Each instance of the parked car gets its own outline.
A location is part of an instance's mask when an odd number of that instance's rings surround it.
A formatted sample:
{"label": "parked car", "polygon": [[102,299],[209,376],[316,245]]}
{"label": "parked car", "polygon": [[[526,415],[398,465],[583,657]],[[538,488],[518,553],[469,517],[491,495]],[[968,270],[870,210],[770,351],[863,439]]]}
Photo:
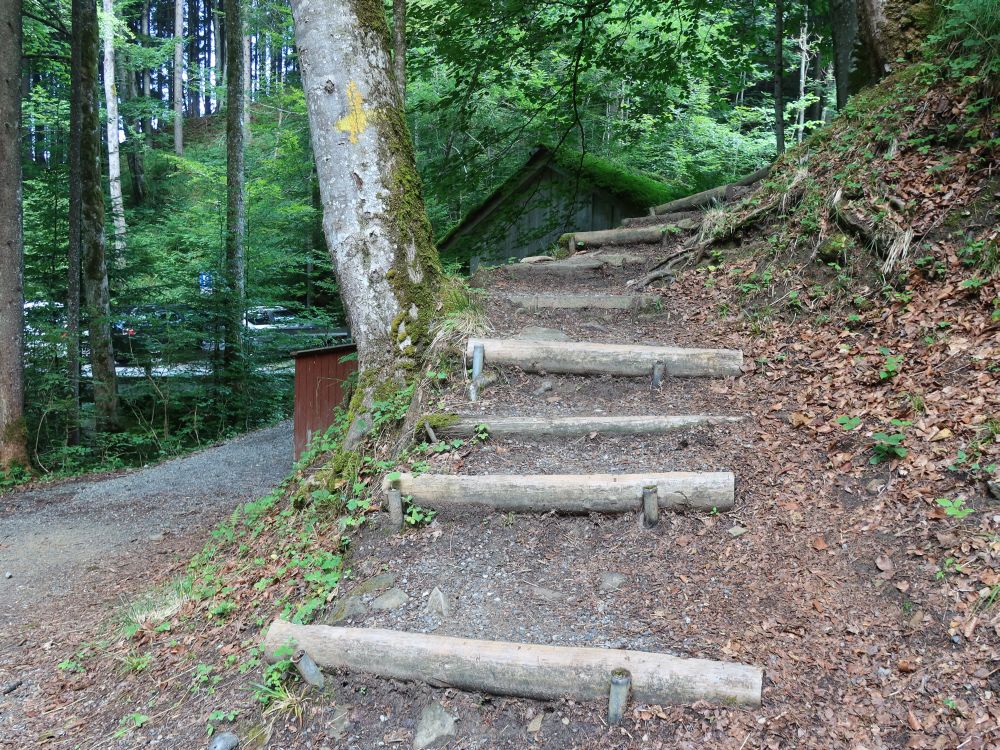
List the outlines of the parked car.
{"label": "parked car", "polygon": [[209,318],[186,306],[141,305],[128,310],[112,323],[112,337],[116,361],[122,364],[149,364],[167,362],[186,362],[200,357],[205,349],[211,344],[211,323]]}
{"label": "parked car", "polygon": [[247,345],[251,351],[266,358],[286,357],[296,350],[351,343],[353,339],[350,330],[345,326],[331,325],[320,316],[297,313],[285,307],[277,306],[259,306],[247,310],[243,320],[247,331]]}

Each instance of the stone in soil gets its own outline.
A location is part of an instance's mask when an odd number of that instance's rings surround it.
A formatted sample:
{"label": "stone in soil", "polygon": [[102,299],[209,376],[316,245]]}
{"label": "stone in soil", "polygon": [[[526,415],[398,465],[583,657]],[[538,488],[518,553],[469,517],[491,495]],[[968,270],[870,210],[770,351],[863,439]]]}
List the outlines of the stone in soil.
{"label": "stone in soil", "polygon": [[530,591],[533,596],[553,604],[566,602],[568,598],[566,594],[552,589],[538,586],[531,586]]}
{"label": "stone in soil", "polygon": [[569,337],[563,332],[557,329],[535,326],[528,326],[521,331],[516,337],[518,339],[537,340],[544,341],[568,341]]}
{"label": "stone in soil", "polygon": [[728,532],[733,538],[737,538],[749,532],[747,528],[739,525],[736,525],[730,528]]}
{"label": "stone in soil", "polygon": [[355,586],[351,593],[357,596],[365,594],[374,593],[386,590],[394,586],[396,579],[396,575],[387,573],[374,576]]}
{"label": "stone in soil", "polygon": [[208,750],[233,750],[239,746],[239,738],[234,734],[230,732],[225,732],[215,736],[208,746]]}
{"label": "stone in soil", "polygon": [[616,572],[608,571],[600,572],[600,578],[599,589],[601,592],[608,593],[615,591],[626,582],[627,578],[625,575]]}
{"label": "stone in soil", "polygon": [[349,596],[340,603],[325,619],[327,624],[334,624],[341,621],[366,614],[367,608],[359,596]]}
{"label": "stone in soil", "polygon": [[543,713],[538,713],[535,717],[531,719],[527,726],[527,732],[531,734],[539,732],[541,728],[543,719]]}
{"label": "stone in soil", "polygon": [[415,733],[414,744],[414,750],[422,750],[433,747],[445,738],[455,734],[455,719],[438,703],[431,703],[423,711]]}
{"label": "stone in soil", "polygon": [[384,610],[389,611],[398,609],[404,606],[409,599],[409,596],[399,588],[393,588],[375,599],[372,603],[372,608],[376,610]]}
{"label": "stone in soil", "polygon": [[430,593],[427,604],[427,611],[442,618],[450,617],[451,609],[451,605],[448,599],[437,586]]}

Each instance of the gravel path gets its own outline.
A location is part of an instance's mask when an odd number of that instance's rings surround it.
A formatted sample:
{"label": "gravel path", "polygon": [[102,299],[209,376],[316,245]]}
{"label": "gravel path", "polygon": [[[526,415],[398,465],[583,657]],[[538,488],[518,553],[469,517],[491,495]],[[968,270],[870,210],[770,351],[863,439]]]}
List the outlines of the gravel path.
{"label": "gravel path", "polygon": [[32,604],[42,598],[63,597],[95,573],[113,574],[122,558],[168,553],[205,531],[240,504],[260,496],[281,481],[291,467],[292,423],[287,421],[181,458],[111,478],[68,483],[17,492],[0,497],[0,578],[0,624],[11,625],[31,619]]}

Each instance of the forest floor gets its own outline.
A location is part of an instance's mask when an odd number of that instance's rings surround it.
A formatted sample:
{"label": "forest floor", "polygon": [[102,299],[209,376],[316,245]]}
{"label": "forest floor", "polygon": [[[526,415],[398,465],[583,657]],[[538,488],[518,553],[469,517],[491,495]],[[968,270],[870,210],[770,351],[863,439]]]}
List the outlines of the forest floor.
{"label": "forest floor", "polygon": [[[657,528],[646,531],[635,516],[543,517],[470,512],[439,515],[428,527],[388,536],[376,507],[352,541],[346,574],[317,613],[316,622],[550,644],[636,649],[758,665],[765,670],[763,705],[756,709],[634,705],[622,727],[608,728],[603,704],[510,699],[350,674],[330,674],[322,692],[273,687],[261,716],[260,632],[283,608],[310,595],[296,568],[306,557],[340,548],[343,528],[311,521],[290,532],[295,514],[282,504],[227,528],[214,555],[195,557],[210,588],[123,638],[97,616],[58,630],[39,630],[17,640],[18,657],[1,666],[3,680],[17,677],[18,658],[34,665],[17,722],[5,704],[0,746],[23,747],[29,738],[59,748],[202,747],[208,731],[232,728],[249,748],[412,747],[425,711],[436,705],[455,722],[435,748],[854,748],[988,748],[1000,742],[998,575],[1000,501],[962,454],[995,461],[1000,392],[997,385],[998,335],[988,307],[956,286],[915,277],[908,303],[870,308],[850,324],[818,322],[810,310],[796,307],[766,317],[738,310],[758,269],[751,253],[688,273],[661,288],[662,308],[646,316],[620,312],[532,313],[514,310],[499,299],[503,293],[551,290],[554,285],[512,281],[500,271],[477,281],[494,296],[489,305],[495,335],[512,335],[543,325],[572,339],[742,348],[745,374],[724,380],[668,380],[655,391],[645,379],[536,375],[506,367],[474,406],[467,402],[460,377],[437,390],[431,408],[477,414],[702,413],[743,416],[739,423],[659,436],[629,437],[594,434],[577,440],[490,439],[412,455],[431,471],[474,474],[732,470],[737,476],[737,508],[721,515],[665,514]],[[907,457],[872,463],[877,435],[894,418],[905,418]],[[618,269],[559,287],[620,293],[639,271]],[[885,348],[906,354],[906,370],[884,379]],[[161,590],[178,567],[150,573],[149,585]],[[961,499],[965,513],[950,516],[937,498]],[[435,587],[445,596],[447,614],[428,604]],[[658,258],[663,249],[629,248]]]}
{"label": "forest floor", "polygon": [[287,421],[183,457],[124,474],[36,485],[0,496],[0,640],[0,689],[20,683],[0,704],[0,723],[9,730],[17,723],[22,700],[30,700],[56,667],[48,656],[54,645],[103,627],[121,603],[146,590],[151,583],[185,566],[193,553],[203,546],[211,528],[245,501],[258,497],[280,483],[291,467],[291,423]]}

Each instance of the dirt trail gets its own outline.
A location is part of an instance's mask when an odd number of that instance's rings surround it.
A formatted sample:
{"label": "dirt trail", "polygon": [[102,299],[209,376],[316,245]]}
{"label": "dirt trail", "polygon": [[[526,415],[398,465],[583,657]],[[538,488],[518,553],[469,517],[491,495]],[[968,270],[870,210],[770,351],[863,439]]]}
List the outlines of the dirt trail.
{"label": "dirt trail", "polygon": [[196,453],[112,478],[76,481],[16,492],[0,497],[0,584],[0,627],[24,626],[49,616],[42,601],[65,601],[70,595],[107,600],[129,586],[123,579],[132,571],[139,589],[158,560],[164,562],[198,542],[213,524],[240,504],[264,494],[287,474],[291,466],[291,422],[285,422]]}

